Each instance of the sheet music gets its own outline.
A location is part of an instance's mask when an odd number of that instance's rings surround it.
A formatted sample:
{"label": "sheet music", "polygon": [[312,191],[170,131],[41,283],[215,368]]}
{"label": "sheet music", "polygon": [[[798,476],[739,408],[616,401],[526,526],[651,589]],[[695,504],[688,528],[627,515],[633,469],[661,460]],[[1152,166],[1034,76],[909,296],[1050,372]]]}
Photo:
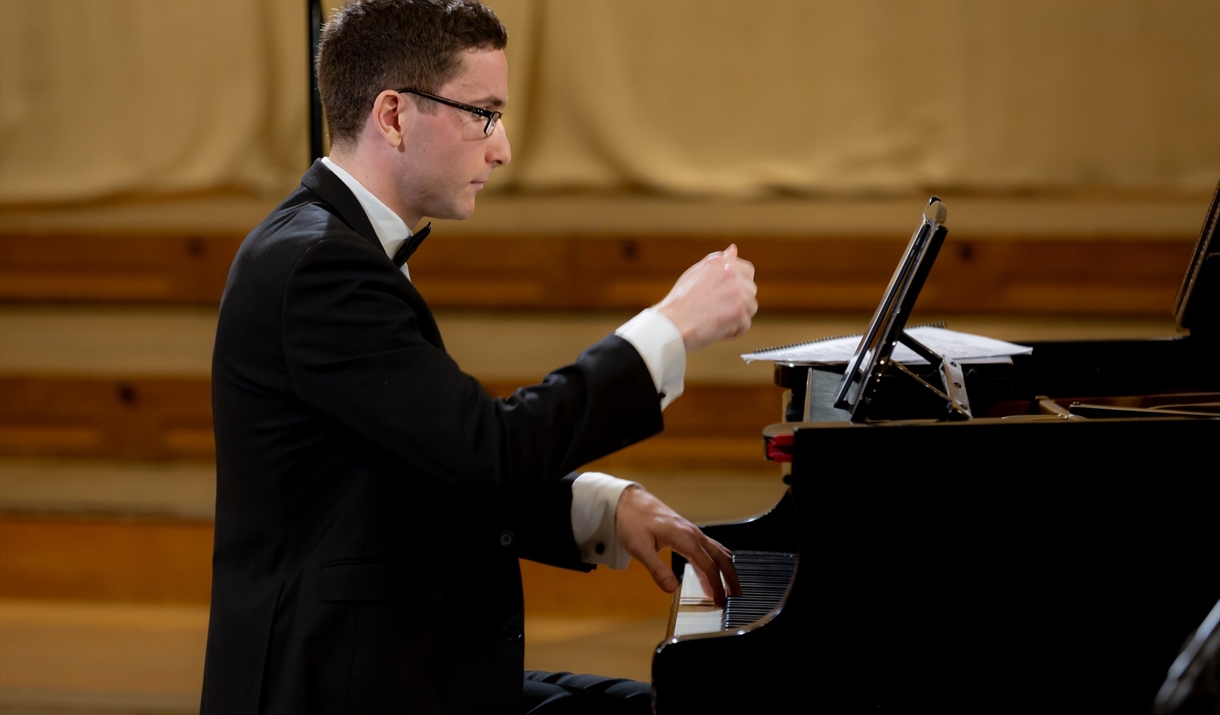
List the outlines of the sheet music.
{"label": "sheet music", "polygon": [[[933,352],[952,359],[965,360],[1003,358],[1031,353],[1033,348],[986,337],[929,326],[913,328],[907,331],[913,338],[926,346]],[[789,362],[845,362],[851,358],[861,337],[857,335],[760,350],[740,356],[747,362],[760,361]],[[897,344],[892,354],[892,359],[905,364],[923,364],[927,362],[903,345]]]}

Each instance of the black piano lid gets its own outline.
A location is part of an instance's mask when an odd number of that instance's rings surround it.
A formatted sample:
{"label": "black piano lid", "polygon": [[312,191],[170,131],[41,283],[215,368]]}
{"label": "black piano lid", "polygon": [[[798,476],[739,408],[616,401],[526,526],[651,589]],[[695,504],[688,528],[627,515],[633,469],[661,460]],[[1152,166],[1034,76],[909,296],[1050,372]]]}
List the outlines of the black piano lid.
{"label": "black piano lid", "polygon": [[1220,249],[1214,240],[1220,216],[1220,181],[1218,183],[1196,245],[1193,257],[1176,300],[1175,309],[1178,330],[1190,331],[1192,336],[1214,340],[1220,339]]}

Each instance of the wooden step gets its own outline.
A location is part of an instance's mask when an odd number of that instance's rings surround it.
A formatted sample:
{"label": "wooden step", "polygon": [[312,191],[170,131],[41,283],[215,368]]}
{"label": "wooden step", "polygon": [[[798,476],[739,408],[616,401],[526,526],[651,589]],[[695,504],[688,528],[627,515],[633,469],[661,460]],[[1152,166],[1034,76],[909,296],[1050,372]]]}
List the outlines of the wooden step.
{"label": "wooden step", "polygon": [[[981,312],[1002,314],[1148,316],[1170,311],[1192,254],[1195,235],[1061,235],[968,237],[956,235],[943,251],[919,301],[921,310],[936,312]],[[585,310],[639,309],[661,300],[683,270],[711,251],[723,249],[727,239],[668,234],[628,234],[547,236],[524,234],[494,236],[454,235],[431,243],[411,260],[412,277],[434,308]],[[0,236],[0,300],[11,302],[79,302],[216,305],[223,290],[228,266],[243,236],[237,234],[158,233],[5,233]],[[871,311],[881,296],[908,239],[903,234],[855,236],[811,234],[780,236],[746,234],[732,237],[744,256],[756,264],[760,301],[771,312]]]}
{"label": "wooden step", "polygon": [[117,461],[62,459],[0,458],[0,513],[7,514],[161,518],[211,521],[214,515],[216,470],[213,462]]}
{"label": "wooden step", "polygon": [[[212,492],[198,481],[210,471],[207,465],[0,459],[3,489],[0,493],[0,598],[119,602],[207,604],[210,594],[212,520],[188,516],[211,511]],[[669,601],[637,562],[622,573],[601,569],[587,575],[523,561],[523,576],[530,613],[567,616],[664,617]],[[756,471],[657,472],[617,471],[618,476],[638,482],[697,524],[741,520],[769,510],[785,491],[777,468]],[[184,515],[166,514],[172,508]]]}
{"label": "wooden step", "polygon": [[[0,517],[0,598],[89,602],[207,605],[210,601],[213,524],[207,521],[171,521],[135,518],[81,518],[57,516],[4,515]],[[532,614],[577,617],[665,618],[672,598],[657,587],[646,569],[635,559],[623,572],[600,568],[590,573],[560,569],[523,560],[522,573],[527,612]]]}
{"label": "wooden step", "polygon": [[0,599],[0,711],[17,715],[176,715],[198,713],[208,616],[207,606],[47,602]]}
{"label": "wooden step", "polygon": [[[670,235],[716,237],[728,240],[741,235],[784,237],[811,235],[858,237],[909,234],[928,195],[853,197],[849,196],[728,198],[650,195],[639,193],[502,193],[490,191],[480,196],[475,214],[466,220],[433,220],[435,238],[467,236],[492,238],[520,235],[548,238],[615,235]],[[1131,238],[1197,236],[1212,195],[1210,184],[1201,191],[1062,191],[1002,195],[941,193],[950,208],[950,226],[955,235],[983,239],[999,237],[1124,237]],[[0,221],[5,233],[43,235],[141,233],[192,235],[245,234],[265,218],[283,197],[228,193],[151,197],[128,197],[96,202],[53,205],[0,206]]]}
{"label": "wooden step", "polygon": [[[0,599],[0,711],[13,715],[184,715],[199,711],[208,618],[206,605],[169,605],[50,602]],[[526,669],[583,672],[649,681],[652,651],[664,635],[665,618],[634,618],[526,615]]]}
{"label": "wooden step", "polygon": [[[210,385],[206,378],[142,377],[65,377],[0,375],[0,455],[145,459],[214,460],[215,450],[212,429]],[[780,389],[765,385],[692,385],[665,413],[666,430],[659,436],[599,461],[597,466],[749,468],[762,464],[761,427],[780,419]],[[510,395],[520,383],[486,382],[483,387],[492,395]]]}
{"label": "wooden step", "polygon": [[213,526],[211,521],[138,518],[86,518],[61,516],[0,515],[0,598],[57,599],[128,602],[208,604],[210,597]]}
{"label": "wooden step", "polygon": [[[148,377],[209,377],[216,324],[216,308],[145,306],[18,306],[0,305],[0,375],[88,376],[138,375]],[[572,361],[582,350],[616,329],[634,315],[625,311],[583,313],[502,311],[493,313],[446,310],[435,314],[448,351],[465,372],[487,382],[526,384],[540,380],[548,371]],[[744,364],[739,355],[757,348],[858,333],[868,325],[869,314],[779,315],[763,310],[754,320],[750,332],[738,339],[719,342],[687,356],[686,384],[771,385],[773,378],[771,366],[765,363]],[[918,311],[911,318],[916,323],[945,321],[950,329],[1021,343],[1030,340],[1135,338],[1174,335],[1173,317],[1168,309],[1159,317],[1133,319],[974,315],[947,315]]]}
{"label": "wooden step", "polygon": [[[8,308],[0,311],[0,456],[65,456],[88,458],[210,460],[214,457],[208,377],[215,312],[208,309],[146,309]],[[747,339],[721,342],[688,357],[686,393],[667,410],[665,433],[608,458],[596,466],[645,468],[753,468],[762,466],[759,434],[764,426],[779,420],[783,392],[772,385],[772,367],[765,363],[743,364],[737,353],[762,345],[788,343],[852,331],[867,323],[864,316],[789,319],[761,317]],[[452,355],[493,394],[506,395],[520,385],[536,382],[552,367],[571,361],[582,349],[626,320],[630,314],[578,316],[550,314],[471,315],[448,312],[440,314]],[[1163,318],[1135,320],[965,316],[950,319],[949,327],[1009,340],[1119,338],[1173,335],[1169,314]]]}
{"label": "wooden step", "polygon": [[[215,464],[209,463],[149,462],[58,459],[0,458],[0,515],[106,517],[121,519],[150,518],[158,520],[211,521],[215,511]],[[778,466],[765,462],[757,470],[676,470],[654,471],[623,468],[613,469],[614,476],[640,483],[691,520],[702,524],[743,518],[764,511],[777,501],[784,490]]]}

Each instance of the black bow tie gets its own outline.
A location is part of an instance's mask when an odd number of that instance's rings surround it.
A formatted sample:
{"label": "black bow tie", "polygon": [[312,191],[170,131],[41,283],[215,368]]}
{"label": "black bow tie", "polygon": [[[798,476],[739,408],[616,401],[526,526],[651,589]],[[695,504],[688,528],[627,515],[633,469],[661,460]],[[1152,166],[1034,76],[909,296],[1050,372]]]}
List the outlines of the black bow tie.
{"label": "black bow tie", "polygon": [[400,246],[395,253],[393,260],[396,266],[400,268],[404,265],[407,260],[417,249],[430,232],[431,225],[430,221],[424,228],[408,237]]}

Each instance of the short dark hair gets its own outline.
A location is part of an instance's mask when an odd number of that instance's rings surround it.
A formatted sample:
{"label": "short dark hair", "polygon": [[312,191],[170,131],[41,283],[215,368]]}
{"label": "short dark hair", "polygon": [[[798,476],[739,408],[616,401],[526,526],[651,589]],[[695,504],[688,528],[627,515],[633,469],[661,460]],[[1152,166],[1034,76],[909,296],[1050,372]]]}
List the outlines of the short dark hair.
{"label": "short dark hair", "polygon": [[434,94],[460,70],[460,51],[472,49],[503,49],[507,43],[507,31],[493,12],[476,0],[354,0],[335,13],[322,29],[317,58],[318,85],[332,145],[355,144],[377,96],[384,90],[408,87]]}

